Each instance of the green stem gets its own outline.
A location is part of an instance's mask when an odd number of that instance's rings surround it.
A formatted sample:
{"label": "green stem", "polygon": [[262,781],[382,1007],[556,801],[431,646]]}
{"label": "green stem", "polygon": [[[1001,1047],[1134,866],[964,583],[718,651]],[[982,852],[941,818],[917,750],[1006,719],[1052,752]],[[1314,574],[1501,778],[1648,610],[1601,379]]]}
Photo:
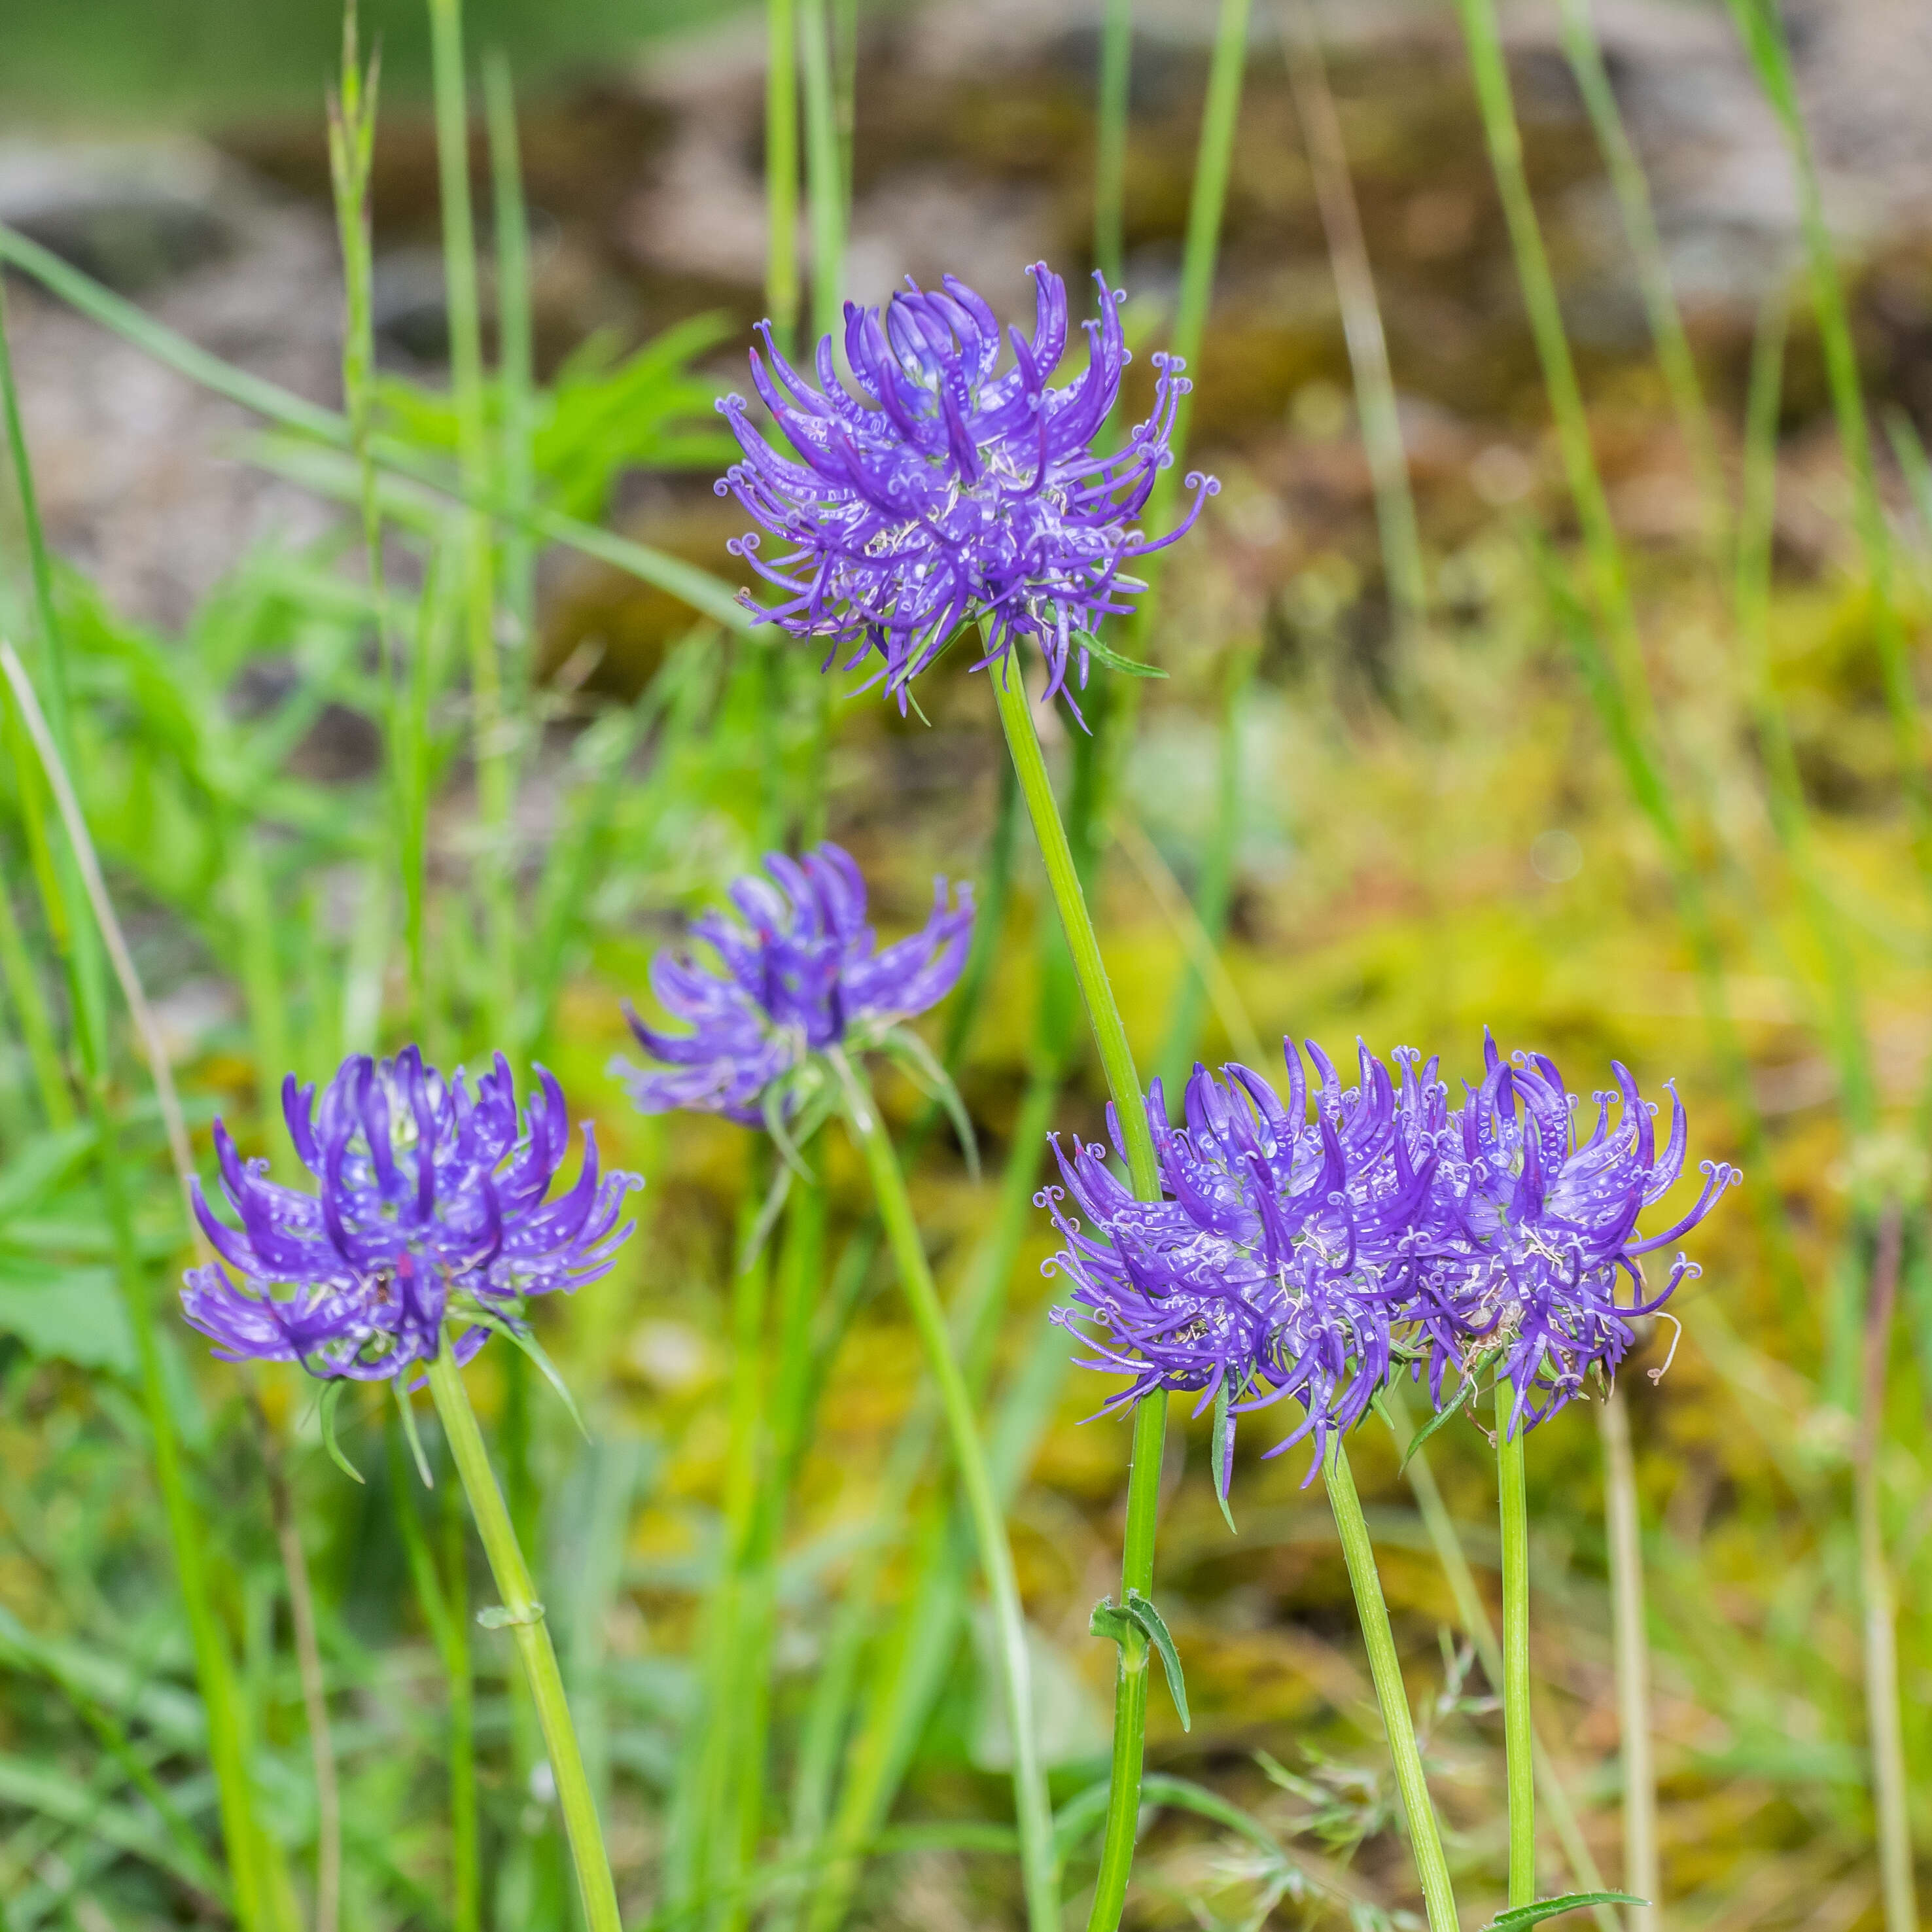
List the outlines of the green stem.
{"label": "green stem", "polygon": [[[1400,1380],[1386,1384],[1380,1402],[1405,1462],[1406,1472],[1433,1549],[1448,1582],[1462,1629],[1474,1645],[1491,1687],[1499,1687],[1504,1680],[1502,1648],[1453,1520],[1435,1479],[1426,1448],[1411,1448],[1414,1428]],[[1540,1802],[1554,1824],[1580,1890],[1599,1892],[1607,1888],[1554,1760],[1534,1729],[1532,1730]],[[1593,1912],[1601,1932],[1618,1932],[1619,1922],[1611,1907],[1599,1905]]]}
{"label": "green stem", "polygon": [[590,1932],[622,1932],[616,1894],[595,1804],[585,1773],[550,1634],[456,1363],[446,1340],[428,1370],[430,1387],[502,1601],[502,1613],[512,1634],[538,1709]]}
{"label": "green stem", "polygon": [[1106,0],[1102,32],[1096,108],[1094,262],[1111,287],[1120,286],[1124,277],[1125,183],[1133,25],[1133,0]]}
{"label": "green stem", "polygon": [[[1160,1198],[1160,1182],[1144,1094],[1048,773],[1016,654],[1010,654],[988,670],[1010,753],[1030,819],[1112,1098],[1136,1197],[1150,1202]],[[1120,1640],[1106,1828],[1089,1922],[1090,1932],[1114,1932],[1123,1908],[1138,1827],[1148,1694],[1146,1646],[1136,1632]],[[1151,1596],[1167,1403],[1165,1390],[1144,1399],[1135,1409],[1121,1588]]]}
{"label": "green stem", "polygon": [[446,1605],[445,1663],[449,1701],[449,1783],[452,1845],[451,1922],[454,1932],[477,1932],[481,1916],[481,1855],[476,1764],[475,1668],[470,1632],[466,1548],[460,1509],[454,1492],[446,1489],[442,1498],[442,1570]]}
{"label": "green stem", "polygon": [[1430,1932],[1458,1932],[1453,1889],[1370,1538],[1341,1436],[1331,1435],[1323,1468],[1327,1488],[1346,1562],[1423,1891]]}
{"label": "green stem", "polygon": [[1119,1119],[1133,1190],[1138,1198],[1150,1201],[1160,1198],[1159,1167],[1147,1119],[1144,1096],[1046,767],[1016,650],[989,669],[1000,722],[1065,934],[1108,1087]]}
{"label": "green stem", "polygon": [[1051,1808],[1035,1737],[1030,1657],[1024,1613],[1006,1534],[965,1380],[956,1354],[897,1158],[875,1101],[857,1068],[836,1047],[830,1056],[841,1083],[847,1123],[865,1158],[878,1210],[938,1394],[993,1610],[1002,1665],[1013,1754],[1012,1780],[1030,1932],[1058,1932],[1060,1921]]}
{"label": "green stem", "polygon": [[1625,1889],[1651,1905],[1628,1909],[1630,1932],[1659,1932],[1664,1919],[1660,1898],[1656,1790],[1652,1750],[1648,1642],[1645,1616],[1643,1564],[1640,1513],[1627,1405],[1621,1390],[1612,1384],[1598,1408],[1605,1464],[1605,1510],[1623,1784]]}
{"label": "green stem", "polygon": [[765,164],[767,236],[766,298],[774,335],[788,356],[794,353],[802,290],[798,242],[800,185],[798,86],[798,27],[796,0],[767,0]]}
{"label": "green stem", "polygon": [[1514,1389],[1507,1378],[1498,1378],[1495,1392],[1502,1562],[1503,1702],[1508,1814],[1508,1904],[1511,1907],[1532,1904],[1536,1897],[1534,1772],[1530,1703],[1528,1540],[1524,1424],[1511,1418]]}
{"label": "green stem", "polygon": [[1862,1417],[1854,1466],[1866,1701],[1886,1932],[1915,1932],[1918,1925],[1910,1816],[1910,1788],[1900,1700],[1894,1592],[1883,1530],[1880,1456],[1890,1338],[1897,1298],[1902,1239],[1901,1212],[1896,1200],[1887,1202],[1880,1217],[1866,1328]]}

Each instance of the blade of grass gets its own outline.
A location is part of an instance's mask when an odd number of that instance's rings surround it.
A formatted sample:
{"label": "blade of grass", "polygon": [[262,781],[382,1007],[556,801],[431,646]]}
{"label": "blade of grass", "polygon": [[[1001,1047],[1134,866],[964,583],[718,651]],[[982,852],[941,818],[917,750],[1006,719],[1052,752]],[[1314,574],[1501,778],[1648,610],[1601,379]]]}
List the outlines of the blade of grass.
{"label": "blade of grass", "polygon": [[764,129],[766,229],[766,299],[775,338],[788,358],[794,354],[801,296],[798,232],[800,208],[798,0],[766,0],[766,85]]}
{"label": "blade of grass", "polygon": [[1363,441],[1374,490],[1378,532],[1399,650],[1405,656],[1428,619],[1426,578],[1395,391],[1377,295],[1348,164],[1346,146],[1322,50],[1318,22],[1309,0],[1293,0],[1281,16],[1281,38],[1342,319]]}
{"label": "blade of grass", "polygon": [[1025,1624],[1002,1511],[988,1468],[968,1388],[955,1354],[898,1161],[874,1099],[860,1075],[836,1046],[828,1054],[841,1084],[846,1122],[865,1159],[882,1222],[940,1396],[954,1464],[965,1499],[979,1562],[995,1618],[1013,1757],[1012,1779],[1028,1923],[1033,1932],[1058,1932],[1060,1914],[1053,1862],[1051,1807],[1038,1757]]}
{"label": "blade of grass", "polygon": [[1816,164],[1796,89],[1784,22],[1775,7],[1762,0],[1728,0],[1732,19],[1786,140],[1793,170],[1827,381],[1852,488],[1852,518],[1870,585],[1871,635],[1895,740],[1900,772],[1913,835],[1913,848],[1926,890],[1932,893],[1932,788],[1928,788],[1924,730],[1912,664],[1896,599],[1892,539],[1878,489],[1870,436],[1849,309],[1823,205]]}
{"label": "blade of grass", "polygon": [[1595,134],[1631,254],[1658,367],[1703,500],[1707,538],[1714,554],[1721,556],[1729,539],[1730,521],[1729,494],[1696,364],[1675,295],[1644,170],[1625,126],[1597,38],[1589,0],[1560,0],[1563,46]]}
{"label": "blade of grass", "polygon": [[[224,362],[154,320],[17,232],[0,223],[0,260],[17,267],[76,309],[176,372],[277,424],[338,451],[353,451],[350,426],[345,417]],[[756,622],[722,580],[696,566],[563,514],[538,506],[522,525],[533,536],[560,544],[653,585],[734,631],[751,630]],[[488,483],[478,486],[453,473],[448,465],[392,436],[371,436],[369,454],[378,470],[425,486],[440,496],[505,524],[512,520],[512,511]]]}
{"label": "blade of grass", "polygon": [[483,62],[483,91],[490,160],[495,254],[494,303],[497,328],[496,473],[509,526],[500,536],[503,604],[514,624],[512,708],[518,708],[534,668],[536,606],[533,556],[526,531],[536,498],[533,436],[535,393],[534,334],[528,225],[514,85],[508,61],[501,50],[491,50]]}
{"label": "blade of grass", "polygon": [[1916,1894],[1910,1782],[1900,1699],[1896,1604],[1884,1532],[1879,1462],[1891,1335],[1897,1298],[1902,1242],[1902,1214],[1893,1200],[1881,1211],[1866,1316],[1862,1411],[1853,1464],[1867,1717],[1871,1757],[1881,1882],[1886,1932],[1915,1932],[1920,1923]]}
{"label": "blade of grass", "polygon": [[1612,1384],[1598,1408],[1605,1465],[1606,1529],[1611,1591],[1613,1648],[1622,1766],[1625,1888],[1650,1906],[1629,1907],[1627,1920],[1632,1932],[1660,1932],[1664,1922],[1659,1871],[1656,1784],[1653,1758],[1648,1644],[1645,1612],[1642,1539],[1637,1491],[1626,1402],[1620,1390]]}
{"label": "blade of grass", "polygon": [[4,866],[0,866],[0,967],[34,1076],[45,1124],[51,1132],[62,1132],[74,1125],[74,1110],[57,1042],[51,1012],[14,909]]}
{"label": "blade of grass", "polygon": [[1231,650],[1223,674],[1216,767],[1216,815],[1202,859],[1190,923],[1198,932],[1199,944],[1187,946],[1182,971],[1172,998],[1168,1027],[1154,1063],[1168,1093],[1178,1101],[1198,1046],[1204,1004],[1209,998],[1224,1017],[1231,1007],[1225,991],[1228,976],[1218,953],[1233,904],[1236,856],[1243,808],[1241,754],[1244,705],[1258,656],[1258,646],[1239,645]]}
{"label": "blade of grass", "polygon": [[[264,1881],[265,1850],[257,1821],[233,1665],[213,1602],[206,1564],[209,1538],[188,1486],[160,1353],[146,1268],[140,1258],[110,1094],[104,1012],[82,1007],[78,1033],[98,1150],[98,1166],[124,1310],[135,1342],[142,1406],[208,1721],[227,1859],[242,1932],[260,1932],[272,1922]],[[122,975],[123,990],[159,1072],[164,1113],[178,1168],[188,1166],[185,1139],[159,1037],[109,902],[56,739],[13,646],[0,639],[0,663],[68,828],[69,855],[84,879],[97,916],[97,930]],[[76,973],[76,994],[91,999],[87,974]],[[11,392],[10,367],[0,358],[0,383]]]}
{"label": "blade of grass", "polygon": [[[492,1042],[508,1040],[514,1012],[516,930],[511,894],[512,834],[518,726],[506,709],[502,669],[496,635],[494,534],[488,514],[478,509],[465,520],[461,550],[462,608],[470,677],[472,750],[479,826],[474,859],[486,965],[484,1036]],[[468,165],[468,117],[460,0],[428,0],[431,34],[433,84],[452,388],[457,421],[458,474],[468,494],[490,494],[496,481],[486,419],[479,279]]]}
{"label": "blade of grass", "polygon": [[1094,262],[1111,288],[1120,286],[1124,278],[1126,167],[1128,140],[1133,28],[1133,0],[1106,0],[1101,32],[1096,118]]}

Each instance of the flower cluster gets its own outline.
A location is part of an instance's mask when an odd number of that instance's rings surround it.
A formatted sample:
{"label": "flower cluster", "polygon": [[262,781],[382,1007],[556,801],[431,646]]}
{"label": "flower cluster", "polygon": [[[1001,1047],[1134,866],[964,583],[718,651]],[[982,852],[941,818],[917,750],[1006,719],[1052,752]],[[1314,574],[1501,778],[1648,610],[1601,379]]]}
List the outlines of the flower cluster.
{"label": "flower cluster", "polygon": [[592,1128],[584,1126],[583,1162],[576,1183],[555,1199],[546,1199],[568,1149],[570,1124],[556,1080],[538,1069],[539,1088],[520,1112],[510,1069],[500,1054],[470,1091],[461,1071],[447,1081],[410,1046],[392,1060],[349,1058],[320,1095],[286,1078],[284,1111],[296,1154],[317,1184],[313,1193],[268,1180],[266,1161],[243,1161],[220,1120],[214,1127],[223,1195],[241,1223],[238,1230],[216,1217],[196,1184],[195,1210],[220,1260],[186,1275],[183,1311],[225,1359],[297,1361],[316,1377],[385,1380],[435,1358],[448,1319],[458,1359],[473,1357],[493,1326],[517,1323],[527,1298],[594,1281],[607,1271],[632,1225],[617,1226],[623,1193],[643,1183],[628,1173],[601,1174]]}
{"label": "flower cluster", "polygon": [[650,978],[658,1001],[688,1032],[662,1032],[626,1010],[636,1039],[661,1066],[650,1070],[614,1064],[638,1107],[648,1113],[686,1108],[716,1112],[746,1124],[756,1124],[812,1056],[847,1043],[861,1049],[880,1043],[902,1022],[935,1005],[955,984],[965,963],[974,916],[970,886],[961,884],[954,904],[946,880],[935,880],[933,911],[922,929],[880,950],[866,917],[866,886],[854,861],[840,848],[826,842],[797,862],[776,852],[764,861],[770,878],[742,876],[729,890],[740,919],[713,913],[696,920],[691,931],[716,956],[715,966],[667,950],[654,959]]}
{"label": "flower cluster", "polygon": [[1694,1268],[1680,1255],[1660,1289],[1647,1293],[1640,1256],[1687,1233],[1738,1175],[1731,1166],[1706,1162],[1704,1190],[1687,1215],[1663,1233],[1640,1239],[1636,1220],[1680,1178],[1686,1154],[1687,1121],[1673,1089],[1672,1128],[1660,1156],[1651,1109],[1621,1065],[1615,1094],[1599,1094],[1594,1131],[1579,1139],[1560,1075],[1543,1055],[1505,1060],[1486,1038],[1486,1077],[1454,1110],[1434,1062],[1398,1049],[1394,1072],[1362,1047],[1353,1088],[1311,1041],[1313,1090],[1294,1044],[1285,1042],[1288,1100],[1251,1069],[1230,1065],[1222,1080],[1197,1066],[1185,1091],[1185,1126],[1170,1130],[1157,1083],[1148,1105],[1164,1190],[1159,1202],[1137,1202],[1114,1175],[1102,1144],[1054,1145],[1064,1185],[1041,1194],[1066,1243],[1050,1264],[1072,1282],[1071,1305],[1055,1312],[1088,1346],[1083,1365],[1131,1377],[1109,1409],[1160,1388],[1199,1393],[1199,1409],[1225,1395],[1227,1418],[1289,1397],[1303,1406],[1304,1418],[1276,1451],[1312,1436],[1318,1465],[1330,1434],[1352,1427],[1398,1364],[1427,1375],[1439,1405],[1445,1372],[1487,1365],[1513,1387],[1510,1428],[1534,1424],[1581,1391],[1591,1369],[1612,1374],[1634,1341],[1633,1318],[1655,1311]]}
{"label": "flower cluster", "polygon": [[796,637],[824,639],[828,668],[844,650],[850,668],[878,652],[877,674],[904,710],[909,684],[968,620],[986,624],[986,665],[1030,638],[1048,663],[1049,695],[1064,688],[1071,669],[1084,687],[1098,626],[1146,587],[1126,566],[1184,534],[1216,482],[1198,473],[1188,476],[1194,502],[1176,530],[1152,540],[1136,526],[1159,472],[1174,462],[1168,442],[1186,382],[1178,358],[1157,356],[1154,409],[1113,455],[1095,452],[1129,359],[1114,293],[1100,278],[1100,319],[1087,323],[1088,367],[1075,381],[1051,383],[1070,339],[1065,284],[1042,263],[1033,265],[1037,313],[1031,339],[1010,330],[1013,361],[1005,368],[999,322],[984,299],[953,277],[932,292],[911,284],[880,310],[847,304],[844,348],[858,397],[840,382],[830,335],[818,345],[816,388],[776,350],[764,325],[766,359],[752,352],[752,380],[797,459],[780,454],[752,425],[742,397],[720,403],[746,455],[718,484],[784,548],[768,562],[754,532],[731,546],[782,597],[770,608],[746,603]]}

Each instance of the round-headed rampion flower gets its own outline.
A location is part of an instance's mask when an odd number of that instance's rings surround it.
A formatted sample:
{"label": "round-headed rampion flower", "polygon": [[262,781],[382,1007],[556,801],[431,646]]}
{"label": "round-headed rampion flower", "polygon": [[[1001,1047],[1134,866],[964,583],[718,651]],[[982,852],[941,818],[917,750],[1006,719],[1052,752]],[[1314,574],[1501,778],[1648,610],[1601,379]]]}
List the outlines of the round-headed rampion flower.
{"label": "round-headed rampion flower", "polygon": [[1073,1282],[1072,1306],[1054,1312],[1093,1351],[1082,1364],[1133,1378],[1106,1406],[1126,1405],[1158,1388],[1200,1392],[1197,1414],[1226,1390],[1227,1430],[1237,1414],[1288,1397],[1303,1405],[1304,1418],[1271,1454],[1312,1435],[1318,1468],[1330,1434],[1352,1427],[1390,1373],[1393,1329],[1406,1318],[1418,1222],[1425,1223],[1438,1150],[1430,1121],[1398,1106],[1396,1085],[1382,1064],[1362,1048],[1359,1085],[1345,1092],[1335,1069],[1312,1042],[1307,1047],[1319,1081],[1311,1121],[1306,1078],[1293,1043],[1283,1042],[1290,1085],[1286,1106],[1262,1076],[1238,1064],[1226,1067],[1225,1084],[1197,1065],[1185,1092],[1185,1126],[1171,1130],[1157,1082],[1148,1103],[1164,1194],[1158,1204],[1136,1202],[1106,1166],[1104,1148],[1076,1144],[1070,1157],[1054,1142],[1066,1188],[1093,1231],[1062,1211],[1057,1188],[1041,1195],[1066,1242],[1048,1265]]}
{"label": "round-headed rampion flower", "polygon": [[627,1007],[632,1029],[659,1067],[640,1070],[620,1060],[612,1064],[638,1108],[650,1113],[684,1108],[715,1112],[748,1125],[790,1111],[791,1078],[819,1054],[844,1044],[858,1050],[901,1041],[917,1052],[899,1023],[934,1006],[955,985],[966,961],[974,914],[970,885],[960,884],[955,905],[944,878],[935,880],[933,910],[923,928],[880,950],[866,917],[866,886],[856,863],[843,849],[825,842],[797,861],[775,852],[764,861],[770,879],[742,876],[728,890],[740,919],[707,913],[691,929],[716,957],[714,966],[668,949],[653,960],[650,980],[659,1004],[690,1030],[671,1034],[650,1027]]}
{"label": "round-headed rampion flower", "polygon": [[[1634,1342],[1634,1318],[1655,1312],[1696,1267],[1679,1252],[1660,1287],[1647,1282],[1640,1257],[1676,1240],[1702,1221],[1740,1172],[1729,1163],[1702,1162],[1703,1187],[1686,1214],[1661,1232],[1641,1237],[1636,1226],[1642,1209],[1660,1201],[1682,1174],[1688,1142],[1687,1116],[1673,1086],[1672,1129],[1660,1154],[1655,1144],[1653,1114],[1625,1066],[1612,1063],[1617,1090],[1597,1093],[1598,1119],[1587,1138],[1579,1138],[1560,1072],[1546,1055],[1518,1053],[1506,1061],[1486,1034],[1486,1076],[1468,1095],[1440,1167],[1439,1223],[1430,1244],[1428,1336],[1437,1389],[1444,1363],[1494,1354],[1496,1373],[1508,1378],[1514,1394],[1507,1428],[1534,1426],[1582,1392],[1590,1370],[1611,1376]],[[1627,1279],[1628,1300],[1618,1301],[1619,1276]]]}
{"label": "round-headed rampion flower", "polygon": [[742,601],[796,637],[824,640],[826,668],[844,651],[848,669],[878,652],[877,674],[904,710],[909,684],[969,620],[986,626],[984,666],[1030,638],[1049,665],[1048,694],[1085,680],[1094,636],[1106,616],[1127,611],[1144,585],[1126,566],[1184,534],[1218,485],[1209,476],[1190,475],[1194,501],[1176,530],[1152,539],[1136,526],[1160,470],[1174,461],[1169,445],[1177,406],[1189,387],[1178,358],[1159,356],[1154,412],[1112,456],[1095,452],[1130,357],[1116,311],[1120,298],[1100,280],[1100,319],[1087,323],[1088,366],[1077,380],[1052,386],[1069,338],[1065,285],[1042,263],[1033,266],[1037,316],[1031,339],[1009,330],[1014,360],[1003,370],[1001,329],[988,304],[954,277],[932,292],[911,284],[880,310],[847,304],[844,347],[858,397],[840,382],[830,335],[818,345],[816,388],[779,352],[763,326],[769,365],[753,350],[752,380],[797,458],[782,454],[752,425],[743,398],[720,403],[746,454],[718,482],[783,548],[768,562],[754,532],[731,546],[782,597],[770,608]]}
{"label": "round-headed rampion flower", "polygon": [[470,1092],[461,1071],[447,1081],[411,1046],[391,1060],[350,1057],[320,1094],[286,1078],[283,1107],[296,1152],[317,1184],[314,1193],[270,1181],[265,1160],[242,1161],[220,1120],[214,1127],[223,1195],[241,1223],[234,1229],[214,1216],[196,1183],[195,1210],[220,1261],[188,1272],[182,1297],[185,1316],[226,1359],[296,1361],[318,1378],[384,1380],[434,1359],[448,1323],[456,1357],[466,1361],[484,1343],[491,1324],[516,1326],[528,1298],[593,1282],[607,1271],[632,1224],[616,1225],[624,1193],[643,1182],[626,1172],[601,1175],[592,1130],[586,1123],[580,1175],[566,1193],[545,1200],[566,1152],[570,1133],[562,1094],[547,1071],[520,1114],[510,1069],[500,1054]]}

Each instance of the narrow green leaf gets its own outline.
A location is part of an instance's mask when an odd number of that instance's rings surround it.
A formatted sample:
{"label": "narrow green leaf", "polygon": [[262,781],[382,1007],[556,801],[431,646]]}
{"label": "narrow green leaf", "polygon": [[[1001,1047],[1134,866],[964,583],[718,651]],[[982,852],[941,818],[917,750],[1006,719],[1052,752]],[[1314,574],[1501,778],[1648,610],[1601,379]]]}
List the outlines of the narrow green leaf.
{"label": "narrow green leaf", "polygon": [[336,1466],[359,1485],[366,1480],[340,1448],[336,1430],[335,1412],[350,1383],[345,1379],[338,1378],[326,1384],[319,1402],[319,1418],[325,1450]]}
{"label": "narrow green leaf", "polygon": [[586,1442],[592,1441],[568,1386],[554,1363],[528,1326],[489,1311],[472,1306],[464,1309],[460,1318],[501,1335],[518,1349],[536,1366],[563,1404],[579,1432]]}
{"label": "narrow green leaf", "polygon": [[907,1028],[894,1027],[884,1036],[880,1044],[924,1094],[941,1105],[952,1125],[973,1181],[977,1184],[982,1175],[976,1132],[962,1099],[952,1078],[922,1038]]}
{"label": "narrow green leaf", "polygon": [[434,1478],[418,1431],[409,1394],[400,1375],[392,1381],[404,1433],[424,1488],[434,1489]]}
{"label": "narrow green leaf", "polygon": [[1600,1906],[1620,1904],[1647,1907],[1649,1901],[1621,1891],[1601,1890],[1565,1894],[1507,1910],[1488,1923],[1483,1932],[1517,1932],[1570,1911]]}
{"label": "narrow green leaf", "polygon": [[1238,1534],[1229,1501],[1231,1435],[1229,1412],[1231,1397],[1228,1378],[1225,1374],[1217,1388],[1213,1406],[1210,1450],[1210,1468],[1216,1498],[1231,1533]]}
{"label": "narrow green leaf", "polygon": [[1127,1592],[1126,1613],[1138,1625],[1160,1657],[1168,1688],[1185,1732],[1192,1729],[1183,1673],[1178,1650],[1166,1622],[1151,1599],[1131,1588]]}
{"label": "narrow green leaf", "polygon": [[1078,630],[1071,634],[1074,646],[1088,652],[1096,662],[1124,674],[1144,679],[1166,679],[1169,674],[1163,670],[1122,656],[1103,643],[1095,633]]}
{"label": "narrow green leaf", "polygon": [[1476,1391],[1476,1381],[1472,1375],[1464,1380],[1448,1404],[1438,1410],[1414,1432],[1404,1450],[1400,1468],[1405,1471],[1411,1459],[1433,1435],[1468,1406]]}

